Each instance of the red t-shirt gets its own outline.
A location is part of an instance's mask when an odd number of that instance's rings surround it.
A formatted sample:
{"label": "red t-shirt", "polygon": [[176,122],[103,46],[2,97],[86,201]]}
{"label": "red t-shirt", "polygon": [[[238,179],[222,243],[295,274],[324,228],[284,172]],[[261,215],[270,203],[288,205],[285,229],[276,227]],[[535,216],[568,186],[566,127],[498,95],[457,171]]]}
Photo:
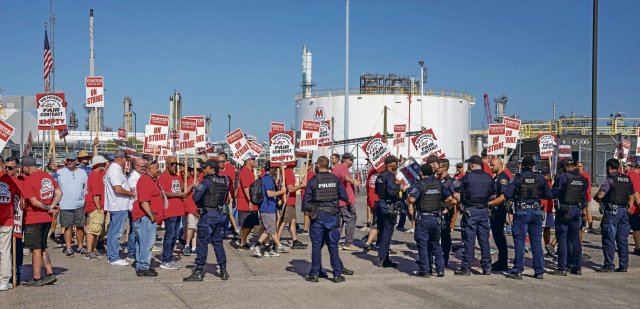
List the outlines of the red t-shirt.
{"label": "red t-shirt", "polygon": [[591,178],[590,174],[585,172],[586,171],[580,171],[580,175],[581,175],[585,178],[586,178],[588,186],[586,193],[586,198],[587,202],[591,202],[592,198],[590,190],[591,186]]}
{"label": "red t-shirt", "polygon": [[[307,179],[307,181],[315,176],[315,172],[313,168],[310,167],[307,171],[306,181]],[[301,190],[301,199],[304,199],[305,194],[306,190],[306,188]]]}
{"label": "red t-shirt", "polygon": [[[184,201],[184,204],[185,214],[196,214],[197,212],[197,206],[193,200],[194,190],[192,190],[188,196]],[[193,176],[192,176],[188,178],[187,185],[189,186],[193,184]],[[200,176],[197,178],[200,178],[201,174],[197,176]]]}
{"label": "red t-shirt", "polygon": [[156,219],[156,223],[160,224],[164,216],[164,198],[157,183],[148,175],[142,175],[138,181],[136,188],[138,197],[133,206],[132,211],[132,218],[134,221],[146,215],[146,214],[140,205],[141,202],[150,202],[150,207]]}
{"label": "red t-shirt", "polygon": [[25,213],[25,224],[34,224],[50,222],[52,221],[52,215],[47,211],[33,206],[29,200],[30,198],[34,197],[42,203],[49,205],[53,202],[55,194],[55,190],[59,187],[54,178],[47,173],[42,171],[39,171],[26,177],[24,183],[24,192],[23,192],[26,204]]}
{"label": "red t-shirt", "polygon": [[[553,213],[553,208],[554,202],[553,204],[553,199],[542,199],[541,202],[544,207],[546,213]],[[552,183],[549,181],[547,181],[548,185],[551,189],[552,186]]]}
{"label": "red t-shirt", "polygon": [[253,171],[247,167],[240,168],[239,176],[238,174],[239,184],[237,190],[237,207],[239,211],[249,211],[250,206],[250,202],[249,197],[245,194],[244,189],[249,187],[255,180],[255,176]]}
{"label": "red t-shirt", "polygon": [[90,213],[96,210],[96,206],[94,200],[94,196],[100,196],[101,203],[100,207],[104,212],[104,194],[105,190],[104,181],[104,177],[106,174],[106,169],[102,169],[104,170],[98,171],[94,170],[89,174],[87,182],[87,192],[85,196],[85,213]]}
{"label": "red t-shirt", "polygon": [[23,175],[21,175],[17,177],[15,176],[10,176],[16,185],[18,190],[17,194],[21,197],[23,196],[24,186],[25,176]]}
{"label": "red t-shirt", "polygon": [[[229,190],[232,191],[234,187],[236,175],[236,169],[232,164],[228,163],[226,163],[224,167],[224,170],[219,170],[219,175],[229,177],[230,180],[229,185]],[[229,198],[227,195],[226,201],[227,203],[229,202]],[[200,176],[201,174],[199,176],[200,180],[201,181],[203,177]]]}
{"label": "red t-shirt", "polygon": [[[633,170],[628,173],[628,175],[632,183],[634,189],[637,193],[640,189],[640,174],[639,174]],[[634,202],[630,206],[629,210],[631,214],[636,215],[640,214],[640,205]]]}
{"label": "red t-shirt", "polygon": [[464,177],[466,173],[465,172],[462,172],[457,174],[453,177],[455,180],[460,180]]}
{"label": "red t-shirt", "polygon": [[[284,171],[285,185],[288,186],[295,186],[296,184],[296,178],[293,169],[293,167],[286,167]],[[286,203],[287,206],[295,206],[296,202],[296,191],[292,191],[294,192],[290,192],[287,198]]]}
{"label": "red t-shirt", "polygon": [[[181,184],[183,180],[180,176],[176,175],[172,175],[167,171],[161,174],[158,178],[158,183],[164,192],[168,192],[178,194],[182,192]],[[164,218],[168,218],[182,216],[185,214],[185,210],[184,203],[183,199],[179,197],[168,197],[169,206],[168,209],[164,210]]]}
{"label": "red t-shirt", "polygon": [[347,204],[354,205],[355,203],[355,193],[353,185],[345,181],[345,176],[352,176],[349,172],[348,167],[343,163],[339,163],[334,166],[332,173],[339,178],[342,182],[346,190],[348,197],[349,201],[347,202],[340,200],[339,206],[346,206]]}
{"label": "red t-shirt", "polygon": [[483,171],[489,175],[493,178],[494,176],[493,171],[491,169],[490,165],[487,163],[483,161]]}
{"label": "red t-shirt", "polygon": [[14,220],[14,215],[15,199],[17,196],[18,188],[11,176],[5,173],[0,173],[0,226],[13,226]]}
{"label": "red t-shirt", "polygon": [[378,174],[376,170],[372,169],[368,174],[367,179],[367,206],[371,208],[375,207],[375,202],[379,200],[378,196],[375,192],[375,183],[378,176]]}

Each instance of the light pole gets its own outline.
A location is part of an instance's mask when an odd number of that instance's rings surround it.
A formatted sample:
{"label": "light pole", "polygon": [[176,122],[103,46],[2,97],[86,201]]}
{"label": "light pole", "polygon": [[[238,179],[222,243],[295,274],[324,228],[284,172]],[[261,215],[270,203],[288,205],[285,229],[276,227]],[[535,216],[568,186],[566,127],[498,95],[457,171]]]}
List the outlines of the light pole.
{"label": "light pole", "polygon": [[231,120],[232,114],[228,114],[227,117],[228,115],[228,133],[232,132],[231,131]]}
{"label": "light pole", "polygon": [[424,61],[420,60],[419,62],[420,70],[420,94],[421,108],[420,131],[423,126],[423,109],[424,101],[423,103],[424,87],[425,69],[424,65]]}
{"label": "light pole", "polygon": [[592,41],[592,114],[591,151],[591,175],[592,183],[596,183],[597,172],[596,167],[597,162],[596,158],[597,126],[597,62],[598,28],[598,0],[593,0],[593,18]]}

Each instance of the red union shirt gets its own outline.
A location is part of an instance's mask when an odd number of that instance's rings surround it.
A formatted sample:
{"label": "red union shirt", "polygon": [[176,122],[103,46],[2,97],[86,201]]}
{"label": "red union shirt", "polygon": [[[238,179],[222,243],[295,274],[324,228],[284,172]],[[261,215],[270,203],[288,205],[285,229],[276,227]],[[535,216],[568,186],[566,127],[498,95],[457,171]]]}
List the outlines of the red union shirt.
{"label": "red union shirt", "polygon": [[[176,175],[171,175],[168,171],[164,171],[158,178],[158,183],[164,192],[168,192],[178,194],[182,192],[181,184],[182,180],[180,176]],[[184,202],[182,198],[178,197],[168,197],[169,208],[164,211],[164,218],[168,218],[182,216],[185,214]]]}
{"label": "red union shirt", "polygon": [[[634,169],[628,173],[628,175],[632,183],[634,190],[634,191],[639,192],[640,190],[640,174],[636,173]],[[640,205],[634,202],[630,206],[629,210],[631,214],[636,215],[640,214]]]}
{"label": "red union shirt", "polygon": [[[224,169],[223,169],[219,171],[219,175],[229,177],[230,180],[229,185],[229,191],[233,190],[236,178],[236,167],[229,163],[224,164]],[[229,196],[227,196],[226,201],[228,204],[229,200]],[[202,177],[200,177],[201,179],[202,181]]]}
{"label": "red union shirt", "polygon": [[146,215],[140,204],[143,202],[149,202],[151,210],[156,219],[156,223],[160,224],[164,216],[164,198],[159,186],[149,175],[142,175],[138,181],[137,186],[136,185],[138,198],[134,203],[132,210],[132,219],[135,221]]}
{"label": "red union shirt", "polygon": [[250,202],[249,197],[245,194],[244,189],[249,187],[255,180],[255,176],[253,171],[247,167],[243,167],[240,171],[239,176],[238,174],[239,184],[237,190],[238,194],[237,195],[237,209],[240,211],[249,211]]}
{"label": "red union shirt", "polygon": [[590,174],[585,172],[586,171],[580,171],[580,175],[581,175],[585,178],[586,178],[588,186],[587,187],[587,191],[585,192],[586,196],[586,200],[588,203],[591,202],[592,198],[590,190],[591,186],[591,178]]}
{"label": "red union shirt", "polygon": [[379,200],[378,196],[375,192],[375,185],[378,174],[376,170],[374,169],[373,169],[369,171],[367,178],[367,206],[371,208],[375,207],[375,202]]}
{"label": "red union shirt", "polygon": [[[296,178],[292,167],[286,167],[284,171],[285,185],[288,186],[295,186],[296,184]],[[295,206],[296,202],[296,191],[294,191],[289,193],[286,201],[286,205],[289,206]]]}
{"label": "red union shirt", "polygon": [[104,177],[106,174],[106,169],[99,171],[92,171],[89,175],[87,182],[87,191],[85,197],[85,213],[91,213],[97,209],[94,200],[94,196],[100,196],[101,203],[100,207],[104,212],[104,194],[105,190],[104,181]]}
{"label": "red union shirt", "polygon": [[18,187],[15,183],[11,176],[5,173],[0,173],[0,226],[13,226],[14,222],[14,214],[15,200],[17,197]]}
{"label": "red union shirt", "polygon": [[[193,200],[194,190],[192,190],[188,196],[184,201],[184,204],[185,214],[192,214],[192,215],[197,213],[197,206]],[[187,181],[187,185],[190,186],[192,185],[194,181],[194,177],[190,176]],[[200,183],[202,180],[201,175],[203,174],[200,174],[198,178]]]}
{"label": "red union shirt", "polygon": [[[554,206],[553,199],[543,199],[542,198],[541,203],[544,207],[544,209],[546,213],[553,213]],[[547,181],[548,185],[551,189],[552,186],[552,183],[549,181]]]}
{"label": "red union shirt", "polygon": [[[314,169],[310,167],[309,167],[307,171],[307,176],[306,178],[307,182],[316,175]],[[305,194],[306,190],[304,189],[302,189],[301,192],[301,198],[303,201]]]}
{"label": "red union shirt", "polygon": [[345,177],[351,175],[345,163],[340,163],[333,167],[332,173],[339,178],[342,182],[347,192],[347,193],[349,199],[348,203],[341,200],[340,199],[339,206],[354,205],[355,203],[355,193],[353,184],[346,182]]}
{"label": "red union shirt", "polygon": [[55,191],[59,186],[52,177],[47,173],[42,171],[38,171],[26,177],[24,183],[24,191],[23,193],[26,201],[25,216],[25,224],[34,224],[50,222],[52,221],[52,215],[48,213],[48,211],[33,206],[29,200],[30,198],[34,197],[42,203],[49,205],[53,202]]}

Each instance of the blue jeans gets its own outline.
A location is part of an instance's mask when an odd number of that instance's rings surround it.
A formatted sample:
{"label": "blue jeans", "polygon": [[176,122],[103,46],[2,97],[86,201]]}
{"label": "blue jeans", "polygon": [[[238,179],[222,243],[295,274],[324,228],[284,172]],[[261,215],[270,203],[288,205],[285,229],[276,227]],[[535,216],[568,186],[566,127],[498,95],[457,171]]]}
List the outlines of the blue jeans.
{"label": "blue jeans", "polygon": [[172,253],[176,242],[178,237],[181,219],[180,215],[175,217],[165,218],[164,220],[165,228],[165,232],[163,242],[163,246],[162,263],[167,263],[172,261]]}
{"label": "blue jeans", "polygon": [[129,223],[129,227],[130,225],[129,232],[127,246],[127,250],[128,258],[133,259],[135,260],[136,244],[136,240],[137,234],[134,228],[131,211],[130,213],[129,211],[129,217],[128,215]]}
{"label": "blue jeans", "polygon": [[120,249],[119,241],[121,236],[122,236],[125,220],[127,220],[129,211],[125,210],[121,211],[109,211],[110,219],[109,230],[107,236],[107,251],[108,261],[112,262],[116,261],[120,259],[119,253]]}
{"label": "blue jeans", "polygon": [[396,225],[397,216],[393,214],[390,214],[386,205],[384,202],[380,202],[376,205],[377,219],[377,224],[379,233],[378,238],[379,241],[378,258],[381,261],[390,261],[389,256],[389,251],[392,238],[394,231],[395,223]]}
{"label": "blue jeans", "polygon": [[311,221],[309,235],[311,240],[312,246],[311,268],[308,275],[318,275],[321,270],[321,253],[322,247],[326,244],[328,248],[333,275],[335,277],[342,276],[343,265],[339,256],[338,245],[340,238],[340,228],[339,228],[336,215],[332,215],[325,212],[320,212],[317,219]]}
{"label": "blue jeans", "polygon": [[462,213],[462,218],[461,222],[462,232],[462,238],[464,246],[464,250],[461,263],[461,270],[466,271],[470,270],[471,264],[474,258],[475,245],[476,237],[480,246],[481,256],[481,265],[483,270],[491,270],[490,244],[489,239],[490,223],[487,209],[481,209],[470,207]]}
{"label": "blue jeans", "polygon": [[580,237],[581,221],[581,210],[578,206],[569,207],[569,215],[571,216],[571,220],[564,220],[558,216],[555,219],[555,227],[557,243],[557,271],[566,271],[569,264],[570,270],[580,270],[582,263],[582,249]]}
{"label": "blue jeans", "polygon": [[511,273],[522,273],[524,270],[524,262],[525,240],[527,234],[529,235],[532,254],[532,259],[534,271],[538,275],[544,274],[544,260],[542,250],[541,238],[542,232],[542,220],[544,213],[538,209],[516,210],[513,221],[512,233],[514,241],[515,252],[514,263]]}
{"label": "blue jeans", "polygon": [[218,266],[222,269],[226,269],[226,254],[223,247],[224,231],[224,223],[227,216],[218,211],[210,210],[203,214],[200,218],[197,225],[197,245],[196,252],[197,256],[195,262],[197,266],[203,266],[206,264],[208,252],[208,244],[213,244],[215,254]]}
{"label": "blue jeans", "polygon": [[420,273],[431,273],[431,256],[434,257],[435,268],[436,272],[444,271],[444,262],[442,248],[440,244],[441,226],[440,216],[417,215],[416,218],[416,225],[414,237],[418,248],[418,263]]}
{"label": "blue jeans", "polygon": [[602,236],[602,244],[604,255],[604,268],[612,269],[615,267],[614,262],[614,258],[615,248],[617,248],[619,261],[619,268],[624,269],[628,268],[629,253],[628,248],[628,238],[630,230],[629,217],[627,210],[627,208],[618,208],[616,214],[609,210],[605,210],[601,224]]}
{"label": "blue jeans", "polygon": [[[135,248],[136,266],[136,270],[148,270],[150,267],[152,249],[156,238],[156,228],[157,226],[155,222],[151,222],[147,216],[144,216],[133,222],[133,228],[137,236],[136,241],[134,244]],[[129,239],[129,244],[131,244],[131,239]]]}

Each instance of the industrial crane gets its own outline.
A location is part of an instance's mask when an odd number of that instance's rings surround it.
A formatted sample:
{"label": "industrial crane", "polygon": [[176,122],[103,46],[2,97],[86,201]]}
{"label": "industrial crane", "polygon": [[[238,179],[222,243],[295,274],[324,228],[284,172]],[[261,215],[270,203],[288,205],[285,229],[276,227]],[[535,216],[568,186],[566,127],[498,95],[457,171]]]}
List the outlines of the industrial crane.
{"label": "industrial crane", "polygon": [[487,123],[487,126],[493,122],[492,117],[491,108],[490,106],[488,94],[484,94],[484,99],[485,115]]}

